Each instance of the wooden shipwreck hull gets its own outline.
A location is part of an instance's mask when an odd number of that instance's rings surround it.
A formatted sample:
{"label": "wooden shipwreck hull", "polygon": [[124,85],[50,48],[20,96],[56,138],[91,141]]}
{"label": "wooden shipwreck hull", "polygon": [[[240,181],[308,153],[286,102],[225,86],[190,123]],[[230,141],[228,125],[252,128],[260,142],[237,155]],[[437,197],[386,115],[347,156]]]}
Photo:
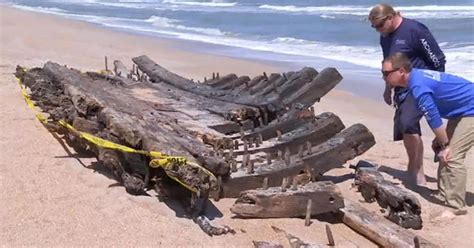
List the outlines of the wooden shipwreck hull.
{"label": "wooden shipwreck hull", "polygon": [[18,66],[16,74],[29,89],[31,97],[43,111],[49,115],[50,127],[65,134],[66,139],[76,148],[93,152],[101,163],[110,169],[131,193],[141,193],[148,187],[158,184],[164,174],[160,168],[149,167],[150,158],[142,154],[126,153],[94,146],[67,132],[55,123],[62,119],[79,130],[136,149],[148,151],[158,151],[174,156],[180,156],[211,171],[215,177],[194,168],[171,168],[167,173],[175,173],[199,191],[201,196],[206,196],[215,188],[217,197],[237,197],[241,191],[261,187],[264,180],[270,186],[281,185],[282,180],[296,176],[303,171],[309,171],[313,178],[358,156],[375,144],[373,135],[360,123],[347,128],[334,113],[322,113],[315,115],[311,107],[343,79],[335,68],[326,68],[319,72],[312,68],[304,68],[299,71],[268,75],[264,73],[253,78],[232,74],[221,76],[217,75],[198,83],[175,74],[158,65],[146,56],[133,58],[134,65],[132,70],[128,70],[120,61],[114,61],[114,72],[101,73],[89,72],[84,73],[49,61],[43,67],[26,70]]}

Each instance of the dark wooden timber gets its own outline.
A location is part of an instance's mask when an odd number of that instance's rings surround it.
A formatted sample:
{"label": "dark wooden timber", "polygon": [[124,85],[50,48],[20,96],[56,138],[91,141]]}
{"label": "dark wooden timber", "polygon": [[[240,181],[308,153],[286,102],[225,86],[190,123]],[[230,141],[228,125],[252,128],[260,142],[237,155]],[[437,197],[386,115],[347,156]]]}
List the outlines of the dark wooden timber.
{"label": "dark wooden timber", "polygon": [[342,219],[345,224],[364,236],[368,238],[382,247],[404,248],[407,247],[415,247],[415,237],[417,237],[421,247],[431,248],[440,247],[427,240],[391,222],[375,213],[371,212],[364,208],[358,203],[345,199],[344,201],[345,207],[339,210],[343,215]]}
{"label": "dark wooden timber", "polygon": [[297,175],[306,168],[309,168],[312,175],[319,175],[331,169],[342,165],[349,160],[363,153],[375,144],[374,136],[366,127],[361,124],[356,124],[339,133],[318,146],[312,147],[310,153],[305,153],[302,158],[298,158],[297,155],[292,156],[292,161],[290,165],[286,165],[284,161],[278,160],[269,165],[264,164],[256,165],[252,174],[248,174],[244,169],[240,168],[228,177],[223,186],[223,197],[237,197],[241,191],[257,188],[261,186],[265,177],[268,177],[268,184],[271,186],[279,185],[284,178]]}
{"label": "dark wooden timber", "polygon": [[[198,162],[205,161],[209,164],[202,164],[217,174],[222,173],[227,174],[230,168],[223,160],[216,160],[208,155],[213,150],[197,140],[195,136],[184,129],[176,126],[172,118],[164,111],[154,107],[152,103],[137,99],[130,94],[106,80],[96,80],[76,70],[66,68],[55,63],[47,62],[42,69],[31,70],[26,73],[19,69],[17,75],[28,85],[32,85],[32,96],[39,104],[42,109],[50,114],[50,119],[58,121],[63,119],[71,123],[79,123],[74,119],[77,117],[98,123],[99,130],[94,135],[105,138],[114,142],[138,149],[150,151],[160,151],[168,154],[186,157],[191,161]],[[122,170],[131,175],[130,180],[134,181],[138,180],[145,181],[149,159],[142,158],[141,163],[132,163],[119,154],[119,159],[116,165],[118,171]],[[209,178],[202,174],[195,177],[196,186],[205,192],[211,189]],[[203,152],[200,156],[193,156],[189,151],[191,150]],[[131,183],[130,185],[141,185],[145,188],[146,184]],[[130,191],[137,192],[141,189],[130,189]]]}
{"label": "dark wooden timber", "polygon": [[407,228],[420,229],[422,228],[421,210],[421,204],[414,194],[385,180],[380,172],[378,172],[375,166],[366,161],[359,161],[356,167],[356,170],[354,182],[360,192],[366,201],[369,202],[377,201],[380,206],[384,208],[388,208],[389,212],[387,218],[393,222],[403,227]]}
{"label": "dark wooden timber", "polygon": [[[268,140],[258,147],[249,148],[247,152],[251,154],[259,152],[266,152],[274,154],[279,150],[283,150],[288,149],[291,154],[294,154],[298,152],[299,147],[304,145],[309,141],[313,147],[327,140],[345,128],[339,117],[332,113],[326,112],[314,117],[310,122],[304,124],[293,130],[282,135],[280,139],[275,138]],[[234,150],[234,154],[239,155],[243,155],[244,149]],[[254,134],[248,137],[252,140],[258,136]]]}
{"label": "dark wooden timber", "polygon": [[311,199],[313,202],[310,215],[314,215],[327,212],[335,212],[340,208],[344,207],[342,195],[336,185],[329,181],[322,181],[320,182],[314,182],[301,186],[296,189],[288,189],[283,192],[280,187],[271,187],[267,189],[255,189],[242,192],[234,204],[231,208],[231,212],[237,216],[248,218],[279,218],[302,217],[306,215],[307,200]]}

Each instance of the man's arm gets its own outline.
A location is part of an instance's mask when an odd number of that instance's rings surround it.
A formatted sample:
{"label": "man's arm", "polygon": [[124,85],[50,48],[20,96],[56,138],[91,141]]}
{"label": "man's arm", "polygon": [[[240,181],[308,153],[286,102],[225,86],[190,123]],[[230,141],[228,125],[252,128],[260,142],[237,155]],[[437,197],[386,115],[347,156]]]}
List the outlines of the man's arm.
{"label": "man's arm", "polygon": [[428,28],[424,27],[419,30],[417,39],[419,43],[420,49],[423,53],[419,55],[424,59],[427,64],[432,66],[433,70],[444,72],[445,70],[445,62],[446,64],[445,56],[432,34]]}

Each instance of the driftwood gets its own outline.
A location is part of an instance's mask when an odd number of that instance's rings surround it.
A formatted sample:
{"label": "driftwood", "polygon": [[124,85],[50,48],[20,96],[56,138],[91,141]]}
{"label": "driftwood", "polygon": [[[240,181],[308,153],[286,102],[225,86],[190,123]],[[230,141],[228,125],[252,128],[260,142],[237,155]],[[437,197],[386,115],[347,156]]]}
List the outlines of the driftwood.
{"label": "driftwood", "polygon": [[266,189],[255,189],[242,192],[234,204],[231,208],[231,212],[240,217],[253,218],[280,218],[301,217],[306,215],[307,209],[307,201],[311,199],[313,203],[311,208],[310,215],[315,215],[327,212],[335,212],[344,206],[342,196],[338,188],[331,181],[323,181],[321,182],[315,182],[289,189],[289,185],[283,185],[280,187],[273,187]]}
{"label": "driftwood", "polygon": [[440,247],[422,238],[376,214],[368,211],[357,203],[344,199],[345,208],[340,209],[343,215],[342,219],[345,224],[366,237],[383,247],[403,248],[408,247],[417,247],[415,244],[415,238],[420,245],[419,247]]}
{"label": "driftwood", "polygon": [[407,228],[420,229],[422,228],[421,210],[421,204],[415,195],[403,189],[384,179],[381,173],[377,171],[376,167],[368,162],[364,161],[358,161],[354,183],[362,194],[363,198],[368,202],[377,201],[380,206],[384,208],[388,208],[388,214],[387,218],[393,222],[403,227]]}

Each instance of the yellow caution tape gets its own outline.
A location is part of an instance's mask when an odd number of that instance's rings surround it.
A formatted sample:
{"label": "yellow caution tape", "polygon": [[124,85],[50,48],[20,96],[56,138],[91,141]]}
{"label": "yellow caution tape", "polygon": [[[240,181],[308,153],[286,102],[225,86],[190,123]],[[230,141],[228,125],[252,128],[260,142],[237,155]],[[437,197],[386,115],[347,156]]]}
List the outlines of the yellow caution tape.
{"label": "yellow caution tape", "polygon": [[[168,170],[173,165],[182,165],[186,164],[189,166],[197,168],[201,170],[212,178],[216,177],[212,173],[205,168],[195,163],[188,162],[185,157],[175,156],[171,156],[161,152],[155,151],[149,151],[139,150],[109,141],[85,132],[79,131],[65,121],[60,119],[58,123],[74,134],[101,148],[110,149],[130,153],[134,153],[146,155],[152,158],[149,164],[150,167],[155,168],[161,167]],[[27,103],[28,107],[34,111],[38,120],[45,124],[50,123],[47,119],[37,108],[37,107],[30,97],[25,86],[19,78],[18,79],[23,97]],[[167,173],[168,176],[189,190],[194,192],[198,192],[198,189],[183,182],[177,178]]]}

